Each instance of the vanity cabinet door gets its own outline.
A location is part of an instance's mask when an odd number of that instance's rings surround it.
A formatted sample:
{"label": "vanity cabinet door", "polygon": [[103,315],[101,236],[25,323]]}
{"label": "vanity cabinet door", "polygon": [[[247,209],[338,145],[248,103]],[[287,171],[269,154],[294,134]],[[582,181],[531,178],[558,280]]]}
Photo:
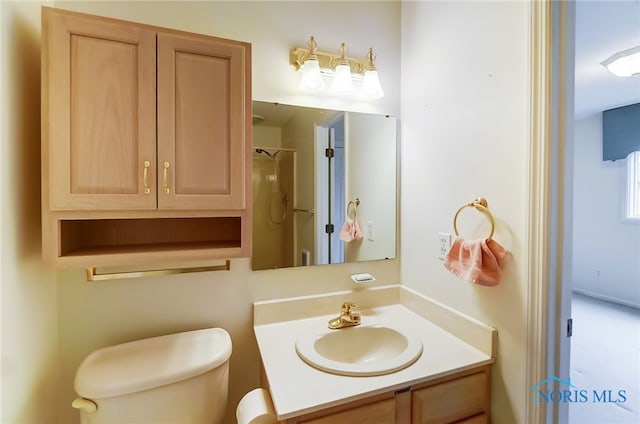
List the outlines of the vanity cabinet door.
{"label": "vanity cabinet door", "polygon": [[44,8],[43,13],[43,117],[43,131],[47,136],[43,138],[43,190],[49,190],[48,207],[52,210],[77,210],[152,209],[156,208],[155,181],[156,134],[155,127],[156,67],[155,32],[146,28],[129,25],[94,17],[59,13],[54,9]]}
{"label": "vanity cabinet door", "polygon": [[373,424],[377,423],[382,424],[396,422],[396,404],[395,399],[391,398],[386,400],[380,401],[339,412],[313,419],[300,421],[300,423],[311,424]]}
{"label": "vanity cabinet door", "polygon": [[416,385],[406,389],[368,399],[353,402],[283,421],[282,424],[375,424],[486,424],[490,422],[490,366],[484,366]]}
{"label": "vanity cabinet door", "polygon": [[433,424],[440,424],[458,422],[481,423],[486,422],[489,408],[490,385],[488,371],[483,371],[413,391],[412,398],[412,423]]}
{"label": "vanity cabinet door", "polygon": [[245,193],[247,149],[245,145],[247,84],[247,47],[241,43],[207,37],[159,32],[158,37],[158,163],[159,182],[158,209],[244,209],[246,205]]}
{"label": "vanity cabinet door", "polygon": [[478,415],[456,422],[456,424],[487,424],[489,423],[489,419],[487,414],[483,413]]}

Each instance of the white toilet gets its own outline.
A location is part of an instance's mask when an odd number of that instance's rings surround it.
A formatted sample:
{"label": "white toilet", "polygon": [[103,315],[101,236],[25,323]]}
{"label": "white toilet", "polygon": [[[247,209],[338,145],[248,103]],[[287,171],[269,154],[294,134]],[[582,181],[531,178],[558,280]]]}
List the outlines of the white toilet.
{"label": "white toilet", "polygon": [[125,423],[220,423],[225,413],[228,393],[229,360],[232,350],[231,338],[225,329],[211,328],[140,340],[96,350],[81,363],[75,378],[75,389],[80,397],[71,404],[80,410],[82,424]]}

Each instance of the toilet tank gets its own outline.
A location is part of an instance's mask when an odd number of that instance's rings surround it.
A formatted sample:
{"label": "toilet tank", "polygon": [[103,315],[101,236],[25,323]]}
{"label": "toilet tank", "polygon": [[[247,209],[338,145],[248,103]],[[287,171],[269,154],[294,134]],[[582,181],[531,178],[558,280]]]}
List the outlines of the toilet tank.
{"label": "toilet tank", "polygon": [[75,389],[80,397],[72,405],[80,410],[81,422],[89,424],[122,423],[220,423],[225,413],[228,387],[228,363],[232,350],[231,338],[225,329],[210,328],[145,339],[99,349],[90,354],[80,365],[75,378]]}

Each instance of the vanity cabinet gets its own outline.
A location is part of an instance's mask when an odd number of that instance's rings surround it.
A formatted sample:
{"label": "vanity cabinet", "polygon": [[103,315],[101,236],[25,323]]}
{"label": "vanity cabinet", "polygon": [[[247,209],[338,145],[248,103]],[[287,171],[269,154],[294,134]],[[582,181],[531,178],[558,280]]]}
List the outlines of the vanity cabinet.
{"label": "vanity cabinet", "polygon": [[250,154],[251,136],[250,45],[246,43],[44,7],[42,13],[42,181],[43,259],[53,267],[111,266],[249,256],[251,231]]}
{"label": "vanity cabinet", "polygon": [[397,424],[443,424],[447,423],[486,424],[490,422],[490,366],[484,366],[414,385],[395,392],[353,402],[283,421],[283,424],[366,424],[372,423]]}
{"label": "vanity cabinet", "polygon": [[297,421],[298,423],[313,424],[333,424],[344,423],[359,424],[382,423],[396,423],[396,404],[395,399],[390,398],[383,400],[376,401],[364,405],[352,407],[343,411],[334,413],[316,418],[312,418],[308,420]]}
{"label": "vanity cabinet", "polygon": [[438,382],[434,382],[415,386],[412,391],[411,413],[412,423],[436,424],[441,423],[489,423],[490,401],[490,367],[485,367],[479,371],[475,370],[470,373],[462,373]]}

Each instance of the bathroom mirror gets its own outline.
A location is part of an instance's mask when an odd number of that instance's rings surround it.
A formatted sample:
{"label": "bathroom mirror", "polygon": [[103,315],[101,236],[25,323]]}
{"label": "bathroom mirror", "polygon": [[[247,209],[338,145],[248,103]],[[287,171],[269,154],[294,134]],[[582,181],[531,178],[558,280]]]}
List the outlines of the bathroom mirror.
{"label": "bathroom mirror", "polygon": [[252,269],[256,270],[396,258],[397,193],[397,118],[388,116],[313,108],[253,101],[253,232]]}

